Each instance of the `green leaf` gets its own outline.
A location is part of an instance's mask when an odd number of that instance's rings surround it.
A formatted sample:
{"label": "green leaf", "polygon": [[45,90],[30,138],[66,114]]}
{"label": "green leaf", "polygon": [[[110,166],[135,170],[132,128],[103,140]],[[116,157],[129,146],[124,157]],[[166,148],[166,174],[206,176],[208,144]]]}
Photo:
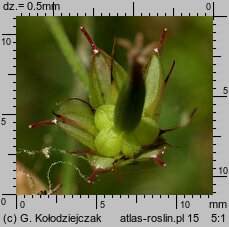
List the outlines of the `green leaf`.
{"label": "green leaf", "polygon": [[144,104],[145,96],[145,85],[144,80],[142,74],[142,67],[135,59],[134,61],[131,74],[129,79],[126,81],[119,94],[115,109],[115,113],[114,120],[115,126],[118,130],[129,133],[135,129],[139,123],[141,119]]}
{"label": "green leaf", "polygon": [[61,104],[60,108],[55,115],[56,115],[57,119],[57,125],[59,126],[69,134],[86,146],[87,146],[93,150],[95,150],[94,139],[95,141],[95,136],[97,135],[98,131],[94,124],[94,115],[92,111],[90,106],[86,103],[79,101],[74,100],[76,101],[71,101],[65,102]]}
{"label": "green leaf", "polygon": [[160,108],[161,93],[161,89],[163,82],[163,77],[161,65],[159,55],[155,53],[151,56],[151,57],[147,66],[144,76],[146,88],[146,95],[144,107],[144,114],[157,120],[159,116]]}

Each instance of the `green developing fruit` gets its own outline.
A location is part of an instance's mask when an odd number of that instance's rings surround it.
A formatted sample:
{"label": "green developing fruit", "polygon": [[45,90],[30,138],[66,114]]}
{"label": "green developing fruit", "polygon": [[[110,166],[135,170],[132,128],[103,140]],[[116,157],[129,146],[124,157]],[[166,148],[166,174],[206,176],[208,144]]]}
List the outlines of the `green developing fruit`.
{"label": "green developing fruit", "polygon": [[137,142],[132,134],[128,136],[116,130],[112,127],[111,128],[107,128],[100,131],[96,137],[95,142],[96,149],[98,154],[104,157],[108,157],[119,158],[120,156],[131,157],[140,151],[141,147]]}
{"label": "green developing fruit", "polygon": [[136,142],[135,138],[131,135],[132,136],[123,136],[122,143],[122,154],[126,157],[132,157],[139,152],[140,152],[141,148],[141,146]]}
{"label": "green developing fruit", "polygon": [[105,157],[115,157],[119,155],[121,151],[122,145],[122,140],[121,136],[116,133],[113,128],[107,128],[101,131],[100,131],[96,137],[95,142],[96,149],[98,154]]}
{"label": "green developing fruit", "polygon": [[135,137],[139,145],[148,145],[153,143],[157,138],[159,134],[160,129],[159,128],[158,123],[157,125],[156,121],[151,118],[147,117],[142,117],[142,119],[140,123],[135,130],[134,135],[135,133]]}
{"label": "green developing fruit", "polygon": [[96,111],[94,118],[94,122],[96,127],[100,130],[101,130],[112,127],[114,124],[114,112],[115,106],[113,105],[101,105]]}

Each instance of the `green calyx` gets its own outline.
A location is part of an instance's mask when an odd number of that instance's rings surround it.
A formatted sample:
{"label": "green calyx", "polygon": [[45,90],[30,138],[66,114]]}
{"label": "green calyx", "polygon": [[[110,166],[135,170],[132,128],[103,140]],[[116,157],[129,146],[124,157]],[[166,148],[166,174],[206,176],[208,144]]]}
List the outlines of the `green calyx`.
{"label": "green calyx", "polygon": [[42,125],[55,124],[84,145],[89,148],[85,151],[87,159],[93,168],[93,174],[89,177],[88,182],[92,182],[99,172],[114,170],[114,167],[121,167],[139,161],[144,161],[151,159],[157,162],[162,166],[165,166],[160,158],[166,148],[165,141],[160,133],[160,129],[158,125],[158,120],[160,115],[161,97],[167,81],[174,65],[174,63],[169,74],[165,81],[163,77],[161,64],[159,54],[166,35],[167,29],[163,30],[159,43],[155,48],[148,61],[142,61],[145,57],[147,47],[128,59],[132,62],[130,75],[114,60],[114,55],[110,56],[102,50],[97,47],[85,29],[81,26],[81,30],[84,34],[92,48],[89,69],[88,94],[89,102],[76,98],[71,98],[64,101],[59,105],[59,109],[53,113],[56,117],[53,119],[36,123],[29,126],[31,128]]}
{"label": "green calyx", "polygon": [[57,113],[57,124],[69,134],[71,135],[102,157],[108,157],[117,159],[122,156],[131,157],[140,152],[142,147],[152,145],[159,136],[159,128],[157,121],[160,109],[160,103],[163,85],[163,78],[158,51],[154,52],[146,65],[139,62],[140,57],[137,53],[132,59],[131,71],[129,75],[126,72],[114,59],[102,50],[98,48],[84,28],[81,29],[92,47],[92,51],[89,69],[89,103],[77,102],[73,102],[63,103]]}

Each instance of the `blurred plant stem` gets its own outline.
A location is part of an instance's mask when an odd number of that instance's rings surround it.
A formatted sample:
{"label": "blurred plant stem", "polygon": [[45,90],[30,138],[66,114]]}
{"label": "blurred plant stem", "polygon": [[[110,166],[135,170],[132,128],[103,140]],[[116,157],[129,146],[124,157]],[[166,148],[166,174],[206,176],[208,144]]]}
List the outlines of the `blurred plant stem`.
{"label": "blurred plant stem", "polygon": [[64,56],[68,62],[71,67],[73,71],[78,77],[81,81],[87,90],[88,86],[88,75],[84,67],[81,63],[77,56],[75,55],[75,51],[69,40],[67,36],[61,23],[57,17],[45,17],[45,20],[50,29],[60,48]]}
{"label": "blurred plant stem", "polygon": [[[78,186],[76,181],[77,179],[77,174],[73,166],[66,164],[62,164],[62,167],[60,172],[61,174],[60,182],[62,186],[61,189],[61,194],[68,195],[78,194],[77,189],[78,189],[77,186]],[[77,163],[75,163],[75,159],[73,155],[65,155],[63,162],[68,163],[70,163],[77,166]],[[78,143],[72,143],[72,147],[78,147]],[[68,141],[69,143],[71,142],[69,141]]]}
{"label": "blurred plant stem", "polygon": [[[63,185],[61,190],[61,194],[78,194],[77,179],[79,179],[79,177],[76,172],[74,168],[70,165],[63,165],[61,171],[61,184]],[[77,36],[76,34],[77,40],[76,52],[80,61],[84,63],[84,65],[88,66],[88,60],[90,56],[87,54],[90,53],[90,48],[85,41],[84,38],[79,30],[77,30]],[[87,99],[87,94],[80,84],[79,78],[75,77],[76,82],[74,88],[73,86],[72,96],[76,95],[84,100]],[[78,164],[79,160],[77,159],[72,155],[65,155],[64,159],[63,161],[67,163],[71,163],[75,165],[76,167]],[[82,25],[87,27],[91,32],[92,24],[92,20],[88,20],[88,18],[86,17],[82,17],[80,21]],[[74,151],[83,147],[76,141],[72,145],[71,141],[65,141],[71,146]]]}

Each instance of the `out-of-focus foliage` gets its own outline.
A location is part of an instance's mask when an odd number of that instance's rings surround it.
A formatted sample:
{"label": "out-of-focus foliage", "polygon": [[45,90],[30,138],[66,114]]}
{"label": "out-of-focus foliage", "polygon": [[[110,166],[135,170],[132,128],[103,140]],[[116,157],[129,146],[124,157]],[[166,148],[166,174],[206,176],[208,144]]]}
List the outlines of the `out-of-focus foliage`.
{"label": "out-of-focus foliage", "polygon": [[[162,168],[151,161],[135,165],[128,166],[120,169],[120,178],[113,173],[102,174],[94,184],[87,184],[70,165],[57,165],[52,169],[51,178],[53,187],[59,183],[64,184],[60,193],[71,194],[212,194],[212,188],[212,17],[99,17],[61,17],[60,19],[69,38],[83,64],[88,67],[90,50],[87,42],[79,31],[80,25],[84,25],[91,34],[98,47],[111,54],[114,37],[123,37],[133,41],[137,32],[143,32],[146,44],[153,41],[157,41],[163,28],[168,27],[168,36],[161,55],[163,70],[165,77],[171,66],[173,60],[176,60],[176,65],[165,92],[160,120],[160,125],[162,129],[170,128],[178,125],[184,116],[191,113],[194,108],[199,109],[189,125],[185,128],[168,133],[165,137],[170,144],[180,146],[168,149],[162,159],[167,163],[167,168]],[[71,69],[42,17],[17,17],[17,145],[18,155],[17,160],[32,171],[47,186],[47,172],[51,163],[60,160],[73,163],[85,174],[91,174],[90,166],[75,156],[61,154],[57,149],[71,151],[83,148],[80,144],[56,127],[51,126],[29,129],[28,124],[42,120],[52,118],[51,110],[55,108],[56,103],[68,97],[80,97],[85,99],[85,89]],[[117,46],[115,58],[124,68],[128,70],[128,63],[125,50]],[[51,145],[55,150],[47,160],[41,152],[33,156],[21,152],[22,150],[37,151]]]}

